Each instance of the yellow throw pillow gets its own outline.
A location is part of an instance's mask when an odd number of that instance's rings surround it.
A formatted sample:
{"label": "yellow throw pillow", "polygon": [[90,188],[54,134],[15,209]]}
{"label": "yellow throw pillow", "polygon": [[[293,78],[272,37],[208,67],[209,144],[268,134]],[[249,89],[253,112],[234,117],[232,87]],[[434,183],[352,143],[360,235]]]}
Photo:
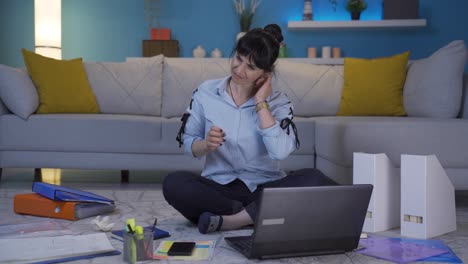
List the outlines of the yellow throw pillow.
{"label": "yellow throw pillow", "polygon": [[344,84],[341,99],[340,107],[337,115],[350,116],[402,116],[406,115],[403,105],[403,88],[406,76],[407,63],[409,56],[409,52],[405,52],[394,56],[382,58],[372,59],[344,58]]}
{"label": "yellow throw pillow", "polygon": [[40,104],[36,112],[38,114],[63,113],[99,113],[99,108],[97,102],[88,80],[81,58],[70,60],[57,60],[45,57],[29,51],[22,49],[22,52],[25,64],[38,91]]}

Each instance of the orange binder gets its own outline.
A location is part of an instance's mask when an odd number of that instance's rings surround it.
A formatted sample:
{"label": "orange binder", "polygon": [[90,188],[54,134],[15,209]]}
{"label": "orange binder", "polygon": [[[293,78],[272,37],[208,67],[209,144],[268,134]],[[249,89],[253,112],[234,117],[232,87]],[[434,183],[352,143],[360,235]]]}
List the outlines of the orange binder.
{"label": "orange binder", "polygon": [[74,209],[76,202],[64,202],[51,200],[35,193],[29,193],[27,194],[18,194],[14,196],[14,209],[15,213],[47,217],[64,219],[71,220],[76,220],[74,214]]}
{"label": "orange binder", "polygon": [[95,203],[67,202],[52,200],[35,193],[29,193],[25,194],[18,194],[14,196],[14,212],[20,214],[24,214],[38,216],[71,220],[80,220],[78,219],[111,212],[115,209],[115,205]]}

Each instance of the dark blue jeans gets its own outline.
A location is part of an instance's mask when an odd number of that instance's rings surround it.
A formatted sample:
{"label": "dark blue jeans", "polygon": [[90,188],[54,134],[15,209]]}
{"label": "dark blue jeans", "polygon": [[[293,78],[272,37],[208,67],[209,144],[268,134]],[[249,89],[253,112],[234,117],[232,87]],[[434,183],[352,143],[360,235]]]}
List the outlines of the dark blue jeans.
{"label": "dark blue jeans", "polygon": [[204,212],[210,212],[219,215],[229,215],[237,213],[245,208],[250,217],[255,221],[258,208],[258,201],[262,188],[293,187],[336,185],[338,184],[316,169],[303,169],[291,172],[284,178],[259,185],[255,191],[251,192],[241,180],[237,179],[228,184],[223,185],[192,172],[182,171],[177,171],[166,176],[163,183],[163,193],[167,202],[171,205],[185,217],[193,223],[197,223],[199,215]]}

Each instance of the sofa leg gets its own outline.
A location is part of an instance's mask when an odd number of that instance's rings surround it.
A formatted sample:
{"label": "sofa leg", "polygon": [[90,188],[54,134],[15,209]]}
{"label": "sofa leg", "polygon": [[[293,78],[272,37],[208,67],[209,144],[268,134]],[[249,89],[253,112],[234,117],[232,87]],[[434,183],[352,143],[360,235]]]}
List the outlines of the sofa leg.
{"label": "sofa leg", "polygon": [[129,170],[121,170],[121,183],[129,183]]}
{"label": "sofa leg", "polygon": [[34,181],[37,182],[42,182],[42,173],[41,168],[35,168],[34,173]]}

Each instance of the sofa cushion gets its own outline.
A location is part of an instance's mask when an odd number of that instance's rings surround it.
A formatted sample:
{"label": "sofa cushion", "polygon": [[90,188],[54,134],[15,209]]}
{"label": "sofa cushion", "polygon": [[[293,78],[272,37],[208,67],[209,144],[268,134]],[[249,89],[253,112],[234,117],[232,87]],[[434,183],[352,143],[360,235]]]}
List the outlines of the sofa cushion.
{"label": "sofa cushion", "polygon": [[18,69],[6,66],[7,65],[0,65],[0,97],[1,99],[9,110],[20,117],[26,119],[33,113],[34,113],[39,105],[39,97],[36,88],[26,71],[22,69]]}
{"label": "sofa cushion", "polygon": [[163,100],[162,105],[162,117],[179,117],[183,115],[190,102],[193,90],[197,89],[200,84],[205,81],[211,79],[217,79],[230,75],[230,68],[229,59],[200,59],[168,58],[164,58],[163,83],[163,87],[162,96]]}
{"label": "sofa cushion", "polygon": [[337,115],[356,116],[389,116],[401,116],[406,114],[403,108],[403,94],[402,90],[404,85],[409,52],[404,53],[385,58],[369,59],[344,58],[344,85],[341,98],[340,108]]}
{"label": "sofa cushion", "polygon": [[161,93],[163,61],[163,56],[159,55],[154,57],[120,63],[104,62],[85,62],[84,65],[92,88],[95,94],[102,113],[111,114],[128,114],[161,116]]}
{"label": "sofa cushion", "polygon": [[39,97],[39,106],[37,110],[37,114],[60,113],[99,113],[99,108],[96,99],[90,87],[83,65],[81,58],[70,60],[58,60],[42,56],[38,54],[22,49],[24,61],[30,75],[38,91]]}
{"label": "sofa cushion", "polygon": [[35,151],[78,152],[115,153],[160,154],[183,154],[175,139],[180,123],[179,119],[174,120],[174,125],[172,129],[168,129],[161,124],[166,122],[166,118],[145,116],[97,114],[93,115],[73,114],[33,115],[26,121],[12,114],[0,116],[0,150]]}
{"label": "sofa cushion", "polygon": [[299,149],[297,149],[290,155],[311,155],[315,154],[315,123],[313,118],[295,117],[294,116],[293,121],[297,128],[297,134],[301,144]]}
{"label": "sofa cushion", "polygon": [[11,113],[8,109],[3,102],[3,101],[0,100],[0,115],[7,114]]}
{"label": "sofa cushion", "polygon": [[462,94],[462,85],[464,68],[467,61],[467,51],[464,41],[454,41],[438,50],[429,57],[425,59],[415,61],[410,64],[404,88],[404,105],[408,116],[421,117],[438,117],[453,118],[457,116],[460,109]]}
{"label": "sofa cushion", "polygon": [[400,154],[426,155],[435,154],[444,167],[457,168],[468,168],[468,140],[463,140],[468,133],[468,120],[460,119],[421,118],[403,117],[321,117],[315,118],[316,136],[316,148],[317,156],[339,165],[351,167],[353,160],[353,152],[378,153],[385,153],[395,165],[400,166]]}
{"label": "sofa cushion", "polygon": [[294,105],[294,115],[303,117],[320,116],[334,116],[339,108],[341,93],[343,85],[343,65],[316,65],[308,63],[293,62],[281,59],[277,63],[275,73],[272,80],[272,85],[273,89],[278,89],[284,91]]}

